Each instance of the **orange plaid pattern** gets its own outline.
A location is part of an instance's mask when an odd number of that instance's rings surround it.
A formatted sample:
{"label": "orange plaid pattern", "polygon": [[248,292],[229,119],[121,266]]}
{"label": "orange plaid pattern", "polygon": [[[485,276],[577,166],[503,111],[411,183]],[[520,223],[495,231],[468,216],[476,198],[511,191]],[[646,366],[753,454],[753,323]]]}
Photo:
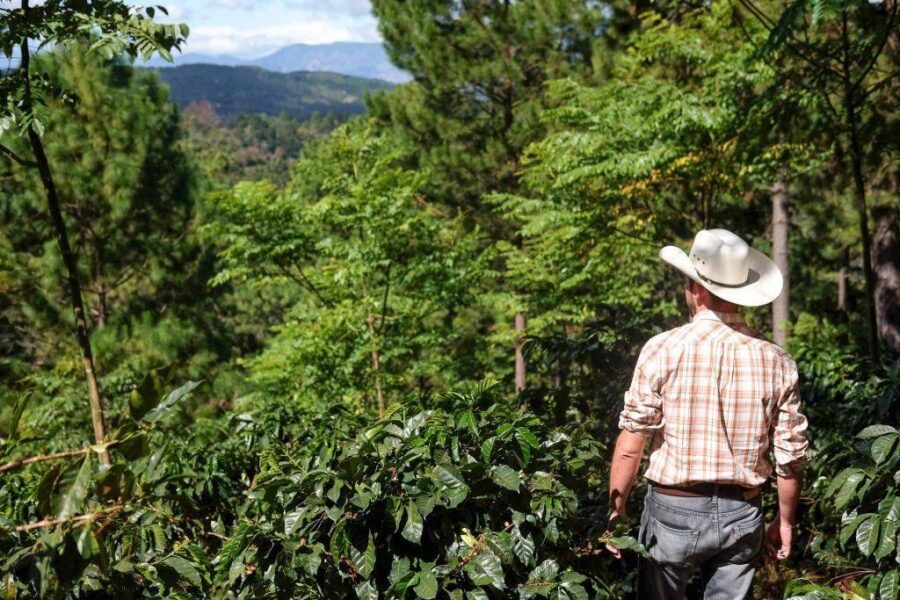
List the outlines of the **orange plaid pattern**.
{"label": "orange plaid pattern", "polygon": [[787,352],[749,329],[740,314],[705,310],[696,314],[690,323],[653,337],[642,349],[619,421],[619,427],[650,438],[650,461],[645,477],[660,484],[681,486],[701,482],[733,483],[748,487],[759,486],[770,477],[773,469],[769,456],[770,446],[774,455],[775,471],[782,476],[799,475],[808,458],[807,419],[800,411],[796,364]]}

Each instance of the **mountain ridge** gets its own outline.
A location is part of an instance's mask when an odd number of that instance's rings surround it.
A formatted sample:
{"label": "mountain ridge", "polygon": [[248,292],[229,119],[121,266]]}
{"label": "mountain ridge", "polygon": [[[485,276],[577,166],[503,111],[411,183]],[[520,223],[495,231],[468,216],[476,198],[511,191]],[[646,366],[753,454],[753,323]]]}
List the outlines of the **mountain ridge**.
{"label": "mountain ridge", "polygon": [[251,65],[236,65],[187,64],[168,68],[152,68],[169,87],[172,101],[183,107],[195,102],[208,101],[222,118],[231,119],[243,114],[261,113],[275,115],[285,112],[299,119],[305,119],[317,113],[324,114],[330,113],[345,116],[362,113],[365,109],[364,97],[366,92],[393,88],[394,84],[386,81],[321,71],[298,71],[287,73],[275,72]]}
{"label": "mountain ridge", "polygon": [[168,63],[156,56],[143,66],[161,69],[196,64],[207,64],[221,66],[257,66],[268,71],[284,73],[303,71],[322,71],[370,79],[379,79],[395,83],[402,83],[410,80],[410,76],[393,65],[388,58],[382,44],[361,42],[336,42],[328,44],[294,44],[280,48],[266,55],[251,59],[246,59],[228,54],[216,54],[188,53],[181,55],[175,55],[173,63]]}

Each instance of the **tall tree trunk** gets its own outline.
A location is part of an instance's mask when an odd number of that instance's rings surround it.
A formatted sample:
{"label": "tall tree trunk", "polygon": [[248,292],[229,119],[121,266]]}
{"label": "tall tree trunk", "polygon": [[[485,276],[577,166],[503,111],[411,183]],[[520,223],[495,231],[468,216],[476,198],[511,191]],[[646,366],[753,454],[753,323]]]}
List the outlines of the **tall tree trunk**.
{"label": "tall tree trunk", "polygon": [[783,274],[784,282],[782,293],[772,302],[772,320],[773,334],[775,343],[783,347],[787,346],[789,330],[790,285],[789,268],[789,249],[788,245],[789,229],[789,218],[788,214],[789,200],[787,174],[786,170],[783,166],[779,171],[779,176],[772,189],[772,241],[774,262]]}
{"label": "tall tree trunk", "polygon": [[[371,354],[371,362],[375,377],[376,394],[378,411],[379,417],[383,417],[386,409],[385,405],[381,378],[380,365],[380,357],[379,352],[376,347]],[[368,329],[374,343],[375,337],[374,314],[370,312],[367,319]]]}
{"label": "tall tree trunk", "polygon": [[522,312],[517,312],[515,316],[515,330],[516,334],[515,345],[515,390],[517,394],[526,388],[526,364],[523,351],[524,339],[524,334],[527,322],[526,317]]}
{"label": "tall tree trunk", "polygon": [[[56,234],[58,245],[67,273],[67,286],[75,319],[76,334],[88,387],[95,442],[101,445],[105,439],[105,430],[103,418],[103,403],[99,390],[90,342],[90,334],[85,311],[75,257],[70,245],[57,191],[46,154],[40,137],[35,130],[33,124],[29,123],[27,133],[47,199],[52,222]],[[25,92],[23,100],[23,110],[27,113],[33,113],[33,104],[29,74],[30,57],[27,33],[21,44],[20,68],[25,79]],[[28,23],[29,0],[22,0],[22,11]],[[108,451],[100,452],[100,458],[103,463],[109,464]]]}
{"label": "tall tree trunk", "polygon": [[871,253],[871,238],[868,225],[868,216],[863,168],[863,154],[859,136],[859,122],[850,62],[850,51],[847,15],[845,10],[842,21],[843,53],[843,107],[846,116],[849,139],[854,202],[859,222],[865,284],[865,307],[866,329],[869,353],[873,363],[879,363],[879,350],[875,302],[875,276],[872,268]]}
{"label": "tall tree trunk", "polygon": [[98,329],[106,328],[108,313],[108,291],[105,285],[103,274],[103,266],[104,262],[102,246],[100,243],[95,241],[94,262],[94,278],[93,287],[97,295],[96,320],[96,325]]}
{"label": "tall tree trunk", "polygon": [[838,273],[837,309],[842,312],[847,312],[847,270],[846,266],[841,266]]}
{"label": "tall tree trunk", "polygon": [[873,245],[873,268],[877,275],[876,294],[876,307],[879,336],[889,348],[900,348],[900,209],[893,206],[880,206],[872,209],[875,226]]}

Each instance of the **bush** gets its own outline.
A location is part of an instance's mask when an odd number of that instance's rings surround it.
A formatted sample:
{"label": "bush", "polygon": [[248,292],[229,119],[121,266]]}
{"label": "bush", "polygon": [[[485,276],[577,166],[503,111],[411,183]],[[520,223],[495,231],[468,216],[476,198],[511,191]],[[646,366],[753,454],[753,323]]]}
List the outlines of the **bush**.
{"label": "bush", "polygon": [[[217,557],[222,586],[244,595],[284,594],[296,585],[319,597],[460,598],[519,597],[586,598],[590,595],[617,596],[607,560],[592,551],[605,523],[605,508],[589,502],[601,485],[595,478],[605,448],[581,429],[570,427],[552,428],[531,413],[520,411],[512,401],[495,399],[490,385],[481,385],[470,394],[449,394],[394,406],[341,451],[289,445],[270,455],[252,495],[254,504],[245,523]],[[633,539],[621,538],[616,543],[633,546]]]}
{"label": "bush", "polygon": [[[26,597],[59,594],[130,597],[143,592],[159,596],[385,598],[618,597],[630,583],[621,566],[599,550],[607,510],[601,469],[607,449],[588,434],[584,425],[555,427],[507,399],[497,398],[496,388],[484,383],[469,393],[422,397],[391,406],[386,416],[375,421],[336,403],[302,407],[258,396],[240,402],[247,411],[232,413],[223,429],[223,418],[191,420],[180,406],[195,383],[163,395],[151,373],[132,396],[127,423],[116,431],[112,467],[98,467],[90,449],[78,460],[48,462],[4,477],[2,491],[17,499],[3,514],[0,561],[6,593]],[[56,526],[15,530],[14,524],[43,519],[57,520]],[[611,544],[638,549],[634,538],[616,536]]]}

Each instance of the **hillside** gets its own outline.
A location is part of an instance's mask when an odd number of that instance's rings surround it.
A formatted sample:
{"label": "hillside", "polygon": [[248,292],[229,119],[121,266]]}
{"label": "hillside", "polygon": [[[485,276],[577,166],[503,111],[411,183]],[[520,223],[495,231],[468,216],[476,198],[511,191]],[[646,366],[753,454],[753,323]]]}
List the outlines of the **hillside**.
{"label": "hillside", "polygon": [[[382,45],[377,43],[338,42],[327,44],[296,44],[281,48],[270,54],[254,59],[244,59],[230,55],[213,55],[196,53],[176,54],[174,58],[174,67],[192,64],[207,64],[227,66],[257,66],[270,71],[285,73],[300,71],[325,71],[357,77],[379,79],[396,83],[404,82],[410,79],[408,74],[394,66],[390,61]],[[159,68],[173,67],[173,65],[157,57],[146,64],[150,67]]]}
{"label": "hillside", "polygon": [[170,87],[172,100],[183,107],[194,102],[208,100],[222,118],[231,119],[241,114],[256,113],[275,115],[285,112],[299,119],[305,119],[315,113],[330,113],[345,115],[364,112],[364,91],[388,88],[393,84],[379,80],[358,78],[329,72],[307,72],[277,73],[264,70],[258,67],[195,64],[156,70]]}

